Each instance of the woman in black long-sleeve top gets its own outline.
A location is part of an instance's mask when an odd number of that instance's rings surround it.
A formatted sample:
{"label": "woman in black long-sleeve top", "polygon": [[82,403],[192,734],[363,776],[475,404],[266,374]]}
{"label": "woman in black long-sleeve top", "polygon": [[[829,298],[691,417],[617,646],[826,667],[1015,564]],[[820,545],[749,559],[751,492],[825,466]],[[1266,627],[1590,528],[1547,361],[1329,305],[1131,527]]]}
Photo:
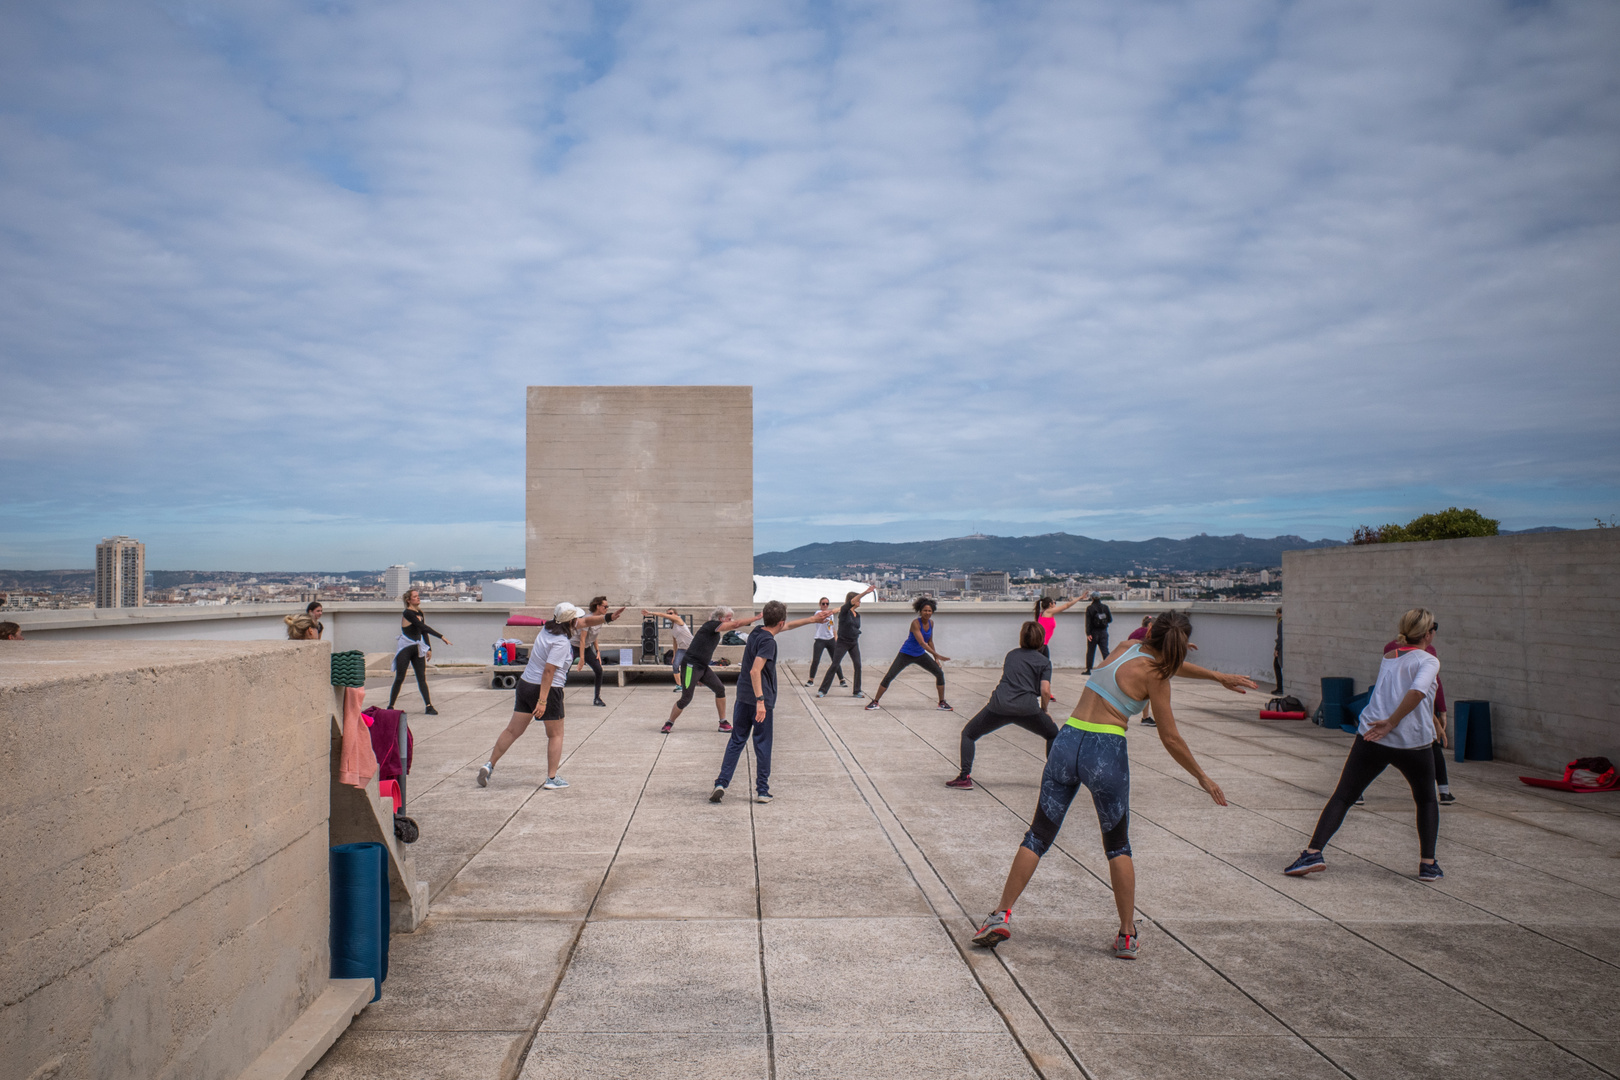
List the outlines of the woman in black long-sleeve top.
{"label": "woman in black long-sleeve top", "polygon": [[429,636],[437,637],[448,645],[453,643],[426,624],[424,615],[420,609],[420,593],[412,588],[404,594],[405,609],[402,613],[402,626],[393,663],[395,674],[388,707],[393,709],[408,669],[414,668],[417,683],[428,715],[437,715],[436,709],[432,706],[425,674],[426,657],[431,651]]}

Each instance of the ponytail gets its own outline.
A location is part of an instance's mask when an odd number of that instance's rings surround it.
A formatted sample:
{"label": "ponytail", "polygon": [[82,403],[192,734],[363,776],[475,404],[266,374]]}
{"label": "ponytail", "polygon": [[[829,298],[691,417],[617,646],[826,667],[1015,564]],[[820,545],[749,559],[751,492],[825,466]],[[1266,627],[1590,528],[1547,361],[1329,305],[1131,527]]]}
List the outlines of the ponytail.
{"label": "ponytail", "polygon": [[1167,610],[1154,619],[1146,637],[1146,643],[1159,654],[1159,659],[1153,666],[1160,676],[1167,679],[1177,674],[1187,657],[1191,628],[1190,620],[1184,612]]}
{"label": "ponytail", "polygon": [[1033,618],[1038,620],[1046,609],[1053,605],[1053,601],[1050,597],[1042,596],[1035,602]]}

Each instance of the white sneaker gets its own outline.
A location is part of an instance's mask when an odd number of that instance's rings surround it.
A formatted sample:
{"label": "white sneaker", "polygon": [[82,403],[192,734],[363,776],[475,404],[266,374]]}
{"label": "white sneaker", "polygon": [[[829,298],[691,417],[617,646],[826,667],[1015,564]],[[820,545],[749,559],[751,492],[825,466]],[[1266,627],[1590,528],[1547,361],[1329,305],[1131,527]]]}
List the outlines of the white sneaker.
{"label": "white sneaker", "polygon": [[480,787],[487,787],[489,779],[491,778],[493,767],[492,763],[487,762],[479,768],[477,775],[477,782]]}
{"label": "white sneaker", "polygon": [[557,789],[569,787],[569,783],[559,775],[549,778],[542,786],[543,789]]}

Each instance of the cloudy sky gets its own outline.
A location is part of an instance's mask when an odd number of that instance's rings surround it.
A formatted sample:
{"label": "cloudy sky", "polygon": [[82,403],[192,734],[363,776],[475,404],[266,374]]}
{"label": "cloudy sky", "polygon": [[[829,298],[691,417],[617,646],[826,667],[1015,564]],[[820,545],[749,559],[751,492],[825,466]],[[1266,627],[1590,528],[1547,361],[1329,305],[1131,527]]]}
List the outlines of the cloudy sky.
{"label": "cloudy sky", "polygon": [[[763,0],[372,2],[14,0],[0,14],[0,567],[89,566],[100,535],[138,535],[157,569],[521,565],[525,384],[748,383],[755,387],[756,549],[820,540],[1056,531],[1126,539],[1207,531],[1328,536],[1450,505],[1476,506],[1512,527],[1589,524],[1620,506],[1620,4],[1589,2],[868,2]],[[720,440],[670,456],[673,470],[728,452]]]}

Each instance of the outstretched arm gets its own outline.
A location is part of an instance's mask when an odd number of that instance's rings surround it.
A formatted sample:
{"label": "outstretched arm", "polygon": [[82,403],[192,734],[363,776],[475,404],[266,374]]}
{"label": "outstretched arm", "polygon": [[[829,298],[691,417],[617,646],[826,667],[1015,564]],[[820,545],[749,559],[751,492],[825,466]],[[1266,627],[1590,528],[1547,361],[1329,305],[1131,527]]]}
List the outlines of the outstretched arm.
{"label": "outstretched arm", "polygon": [[1179,677],[1216,681],[1229,690],[1239,693],[1246,693],[1247,689],[1258,689],[1258,685],[1254,680],[1244,676],[1220,672],[1189,662],[1184,662],[1177,673]]}
{"label": "outstretched arm", "polygon": [[757,613],[746,619],[738,619],[722,622],[718,628],[718,632],[723,633],[740,628],[745,627],[762,618],[762,614]]}
{"label": "outstretched arm", "polygon": [[1079,603],[1082,598],[1075,598],[1061,604],[1056,604],[1049,610],[1048,614],[1053,616],[1067,610]]}
{"label": "outstretched arm", "polygon": [[813,615],[786,623],[783,628],[783,632],[794,629],[813,623],[824,623],[830,618],[832,613],[828,612],[819,612]]}
{"label": "outstretched arm", "polygon": [[1179,732],[1172,712],[1170,687],[1167,680],[1154,679],[1149,694],[1153,715],[1161,741],[1174,760],[1196,779],[1200,785],[1218,805],[1227,806],[1227,801],[1219,785],[1205,774]]}

